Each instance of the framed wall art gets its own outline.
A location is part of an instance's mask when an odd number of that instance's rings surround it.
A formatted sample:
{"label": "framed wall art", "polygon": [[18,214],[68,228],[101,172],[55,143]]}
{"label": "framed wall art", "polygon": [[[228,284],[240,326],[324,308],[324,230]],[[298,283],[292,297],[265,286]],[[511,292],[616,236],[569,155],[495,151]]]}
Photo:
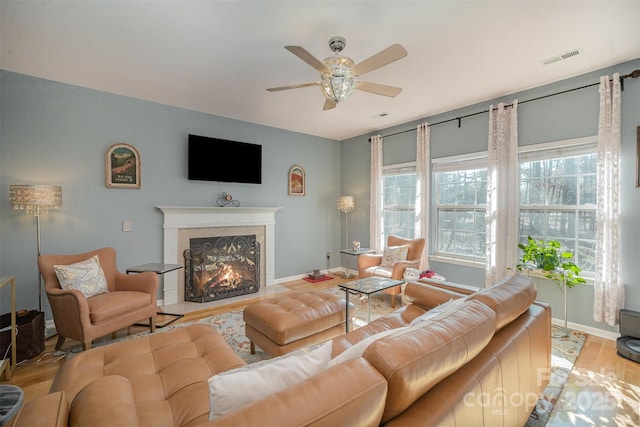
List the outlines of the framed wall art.
{"label": "framed wall art", "polygon": [[301,166],[295,165],[289,169],[288,178],[288,195],[293,196],[304,196],[306,191],[305,172]]}
{"label": "framed wall art", "polygon": [[141,160],[138,151],[131,145],[123,143],[118,143],[113,145],[107,150],[105,158],[106,164],[106,186],[110,188],[132,188],[139,189],[141,186]]}

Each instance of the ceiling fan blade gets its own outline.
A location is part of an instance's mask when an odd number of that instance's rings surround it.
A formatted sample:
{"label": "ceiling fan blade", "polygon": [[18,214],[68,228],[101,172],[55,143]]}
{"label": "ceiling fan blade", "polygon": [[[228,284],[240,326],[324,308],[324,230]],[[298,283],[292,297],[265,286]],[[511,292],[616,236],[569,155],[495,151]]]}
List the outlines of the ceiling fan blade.
{"label": "ceiling fan blade", "polygon": [[301,46],[285,46],[285,48],[302,60],[308,64],[321,73],[325,73],[325,74],[330,72],[329,68],[324,65],[321,61],[316,58]]}
{"label": "ceiling fan blade", "polygon": [[314,86],[319,86],[321,82],[311,82],[307,83],[292,85],[284,86],[280,87],[268,88],[265,90],[272,92],[278,91],[285,90],[300,88]]}
{"label": "ceiling fan blade", "polygon": [[324,111],[328,110],[333,109],[337,106],[337,102],[330,99],[326,99],[324,105],[323,109]]}
{"label": "ceiling fan blade", "polygon": [[356,89],[371,93],[385,96],[390,97],[394,97],[398,95],[402,90],[402,88],[379,84],[367,82],[357,82]]}
{"label": "ceiling fan blade", "polygon": [[407,51],[399,44],[394,44],[387,48],[357,64],[353,69],[353,73],[359,76],[384,66],[407,56]]}

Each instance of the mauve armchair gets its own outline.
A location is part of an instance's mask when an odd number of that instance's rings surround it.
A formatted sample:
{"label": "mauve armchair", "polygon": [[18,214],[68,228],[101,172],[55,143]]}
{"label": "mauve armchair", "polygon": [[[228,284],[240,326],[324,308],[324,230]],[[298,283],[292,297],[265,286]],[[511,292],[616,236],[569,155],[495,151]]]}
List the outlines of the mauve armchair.
{"label": "mauve armchair", "polygon": [[[425,238],[420,238],[411,240],[392,235],[387,237],[387,247],[408,245],[407,260],[397,262],[391,267],[385,267],[381,266],[383,254],[363,254],[358,256],[358,264],[359,278],[374,276],[378,276],[398,280],[402,280],[406,268],[411,268],[422,269],[421,260],[425,245]],[[382,291],[391,295],[391,307],[396,308],[396,297],[401,291],[401,286],[396,286]]]}
{"label": "mauve armchair", "polygon": [[[58,337],[55,349],[60,349],[67,337],[81,342],[85,351],[90,348],[94,339],[110,334],[141,321],[148,321],[151,333],[155,331],[155,322],[158,282],[158,276],[154,272],[126,275],[117,270],[115,249],[108,247],[84,253],[69,255],[41,255],[38,259],[38,265],[44,281],[45,290],[51,307]],[[54,269],[54,265],[68,265],[87,260],[97,254],[107,282],[108,292],[92,296],[87,298],[81,291],[73,289],[63,290]]]}

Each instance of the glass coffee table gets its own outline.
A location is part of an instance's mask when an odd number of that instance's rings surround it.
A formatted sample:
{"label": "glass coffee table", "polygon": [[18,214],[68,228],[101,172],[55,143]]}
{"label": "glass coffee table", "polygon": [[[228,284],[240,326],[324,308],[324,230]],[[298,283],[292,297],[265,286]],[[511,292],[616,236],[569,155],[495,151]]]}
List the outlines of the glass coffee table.
{"label": "glass coffee table", "polygon": [[384,278],[376,276],[372,276],[348,282],[338,285],[341,289],[345,290],[346,298],[346,332],[349,332],[349,293],[357,293],[367,295],[368,312],[367,313],[367,323],[370,323],[370,313],[371,309],[370,302],[370,295],[377,292],[403,284],[403,281]]}

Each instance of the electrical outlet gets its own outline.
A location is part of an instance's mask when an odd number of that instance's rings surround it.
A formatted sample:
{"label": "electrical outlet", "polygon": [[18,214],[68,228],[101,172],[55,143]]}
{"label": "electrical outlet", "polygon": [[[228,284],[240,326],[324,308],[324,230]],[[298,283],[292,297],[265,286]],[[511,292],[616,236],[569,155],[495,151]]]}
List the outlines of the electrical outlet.
{"label": "electrical outlet", "polygon": [[326,252],[326,257],[327,261],[330,261],[331,257],[331,253],[330,252]]}
{"label": "electrical outlet", "polygon": [[125,232],[131,232],[133,228],[133,222],[130,220],[124,220],[122,223],[122,231]]}

